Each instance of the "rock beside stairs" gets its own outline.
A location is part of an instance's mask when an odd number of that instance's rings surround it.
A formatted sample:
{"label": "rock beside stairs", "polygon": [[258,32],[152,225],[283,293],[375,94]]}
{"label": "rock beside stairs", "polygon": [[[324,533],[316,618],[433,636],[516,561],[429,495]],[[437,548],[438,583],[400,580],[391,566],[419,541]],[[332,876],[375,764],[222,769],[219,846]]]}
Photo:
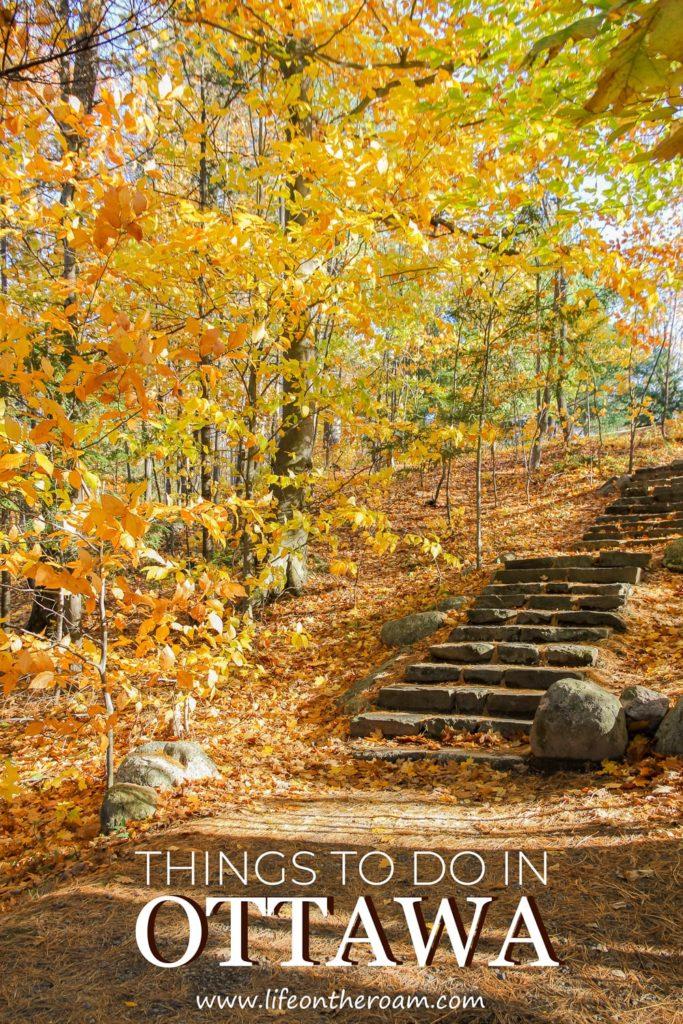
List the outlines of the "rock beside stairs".
{"label": "rock beside stairs", "polygon": [[192,781],[219,776],[218,768],[198,743],[187,741],[174,742],[151,742],[133,750],[123,759],[115,774],[116,782],[129,783],[161,789],[167,789],[182,785],[185,781]]}
{"label": "rock beside stairs", "polygon": [[630,733],[643,732],[653,734],[667,713],[669,706],[669,699],[664,695],[652,689],[639,685],[635,685],[625,688],[620,699],[625,713],[627,728]]}
{"label": "rock beside stairs", "polygon": [[185,780],[185,773],[183,765],[178,761],[162,753],[148,753],[144,754],[137,751],[133,751],[124,758],[115,774],[115,782],[120,783],[129,783],[145,787],[164,790],[180,786]]}
{"label": "rock beside stairs", "polygon": [[663,559],[663,563],[665,567],[673,571],[679,572],[683,572],[683,537],[669,544],[665,549]]}
{"label": "rock beside stairs", "polygon": [[101,830],[105,835],[125,826],[126,821],[148,818],[155,813],[157,802],[156,791],[177,787],[188,781],[219,777],[220,773],[215,764],[198,743],[190,741],[153,741],[134,749],[123,758],[115,774],[115,783],[106,793],[100,811]]}
{"label": "rock beside stairs", "polygon": [[215,778],[220,777],[220,772],[215,764],[199,743],[192,741],[152,741],[136,749],[138,754],[155,754],[160,753],[181,763],[185,771],[185,779],[189,781],[195,781],[207,778]]}
{"label": "rock beside stairs", "polygon": [[102,833],[106,835],[125,828],[127,822],[131,820],[141,820],[151,817],[155,814],[157,805],[157,796],[154,788],[127,783],[118,783],[107,790],[100,812],[100,824]]}
{"label": "rock beside stairs", "polygon": [[655,748],[658,753],[669,756],[683,757],[683,698],[682,696],[664,718],[656,733]]}
{"label": "rock beside stairs", "polygon": [[575,762],[590,761],[599,762],[606,759],[618,759],[624,755],[628,739],[625,715],[619,699],[596,684],[587,680],[567,679],[553,683],[543,697],[535,715],[531,732],[531,749],[534,757],[546,761],[558,760]]}
{"label": "rock beside stairs", "polygon": [[409,646],[430,635],[442,627],[448,619],[444,611],[430,610],[411,614],[398,619],[388,621],[383,626],[381,632],[381,641],[388,646]]}

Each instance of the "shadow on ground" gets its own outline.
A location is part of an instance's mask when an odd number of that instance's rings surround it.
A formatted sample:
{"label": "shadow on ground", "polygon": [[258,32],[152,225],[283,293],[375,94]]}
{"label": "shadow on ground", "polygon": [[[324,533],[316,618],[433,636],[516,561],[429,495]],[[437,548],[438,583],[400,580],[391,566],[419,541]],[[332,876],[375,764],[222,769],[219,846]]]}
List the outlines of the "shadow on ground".
{"label": "shadow on ground", "polygon": [[[425,799],[403,804],[388,794],[363,801],[264,801],[257,807],[191,823],[159,835],[149,834],[137,848],[170,851],[173,864],[187,864],[190,850],[200,851],[194,889],[181,872],[169,889],[157,868],[146,887],[143,858],[126,846],[114,850],[106,869],[23,901],[1,922],[0,945],[3,967],[0,1019],[8,1024],[123,1024],[151,1020],[182,1024],[192,1020],[269,1021],[354,1024],[360,1021],[428,1022],[475,1021],[485,1024],[618,1021],[672,1024],[680,1007],[680,991],[676,989],[681,915],[680,842],[675,829],[587,825],[579,828],[546,822],[511,828],[505,814],[481,820]],[[190,894],[202,905],[205,895],[245,895],[244,885],[228,870],[221,890],[215,872],[220,850],[241,870],[244,851],[252,871],[256,857],[270,849],[283,853],[290,880],[271,887],[252,880],[248,895],[334,895],[334,915],[324,920],[314,914],[310,954],[323,964],[334,955],[350,910],[360,893],[373,895],[393,952],[403,962],[395,968],[369,968],[362,950],[357,967],[286,969],[278,965],[289,956],[289,920],[284,916],[266,919],[253,912],[249,933],[249,953],[258,963],[252,968],[220,968],[229,946],[228,918],[219,914],[210,921],[208,943],[201,957],[183,969],[165,970],[148,965],[137,950],[133,931],[137,914],[147,900],[163,892]],[[471,968],[459,969],[444,940],[430,968],[417,968],[399,907],[390,901],[395,896],[423,895],[429,924],[439,897],[455,894],[468,924],[467,895],[496,896]],[[539,868],[543,849],[548,851],[549,885],[528,874],[523,892],[535,895],[562,965],[555,969],[491,969],[486,962],[496,955],[521,891],[504,885],[504,851],[525,850]],[[448,881],[415,889],[412,878],[412,856],[415,849],[436,851],[448,861],[457,852],[471,850],[484,857],[488,873],[479,885],[467,888]],[[334,1011],[322,1004],[296,1009],[256,1007],[199,1010],[196,996],[233,995],[264,1001],[266,991],[286,987],[296,996],[326,996],[344,989],[347,1003]],[[382,888],[363,883],[352,866],[346,887],[339,885],[340,850],[356,850],[352,865],[370,850],[381,850],[394,860],[394,877]],[[372,1006],[360,1010],[347,1002],[359,995],[398,998],[419,995],[434,1004],[441,995],[482,997],[480,1009],[409,1008]],[[168,907],[158,917],[158,938],[165,957],[177,958],[185,947],[185,915]],[[311,887],[294,886],[290,859],[297,850],[311,850],[319,877]],[[203,852],[208,851],[213,875],[210,886],[203,885]],[[473,857],[460,859],[463,874],[474,866]],[[263,871],[278,868],[273,857]],[[369,877],[378,862],[367,862]]]}

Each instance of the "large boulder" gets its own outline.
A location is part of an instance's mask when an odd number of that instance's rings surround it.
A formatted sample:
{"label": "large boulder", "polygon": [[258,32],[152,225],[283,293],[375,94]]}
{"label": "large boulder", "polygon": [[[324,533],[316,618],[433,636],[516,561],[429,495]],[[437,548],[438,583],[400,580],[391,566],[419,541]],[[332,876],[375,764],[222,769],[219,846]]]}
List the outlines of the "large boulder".
{"label": "large boulder", "polygon": [[100,811],[100,824],[102,833],[107,834],[124,829],[128,821],[145,819],[154,815],[157,807],[157,797],[153,788],[127,783],[116,783],[107,790]]}
{"label": "large boulder", "polygon": [[169,789],[181,785],[187,778],[185,768],[181,762],[161,752],[149,753],[142,753],[134,750],[123,759],[115,774],[115,781],[160,789]]}
{"label": "large boulder", "polygon": [[445,612],[435,610],[410,614],[399,619],[389,621],[384,624],[381,631],[381,639],[386,646],[408,646],[415,643],[436,631],[444,625],[447,619]]}
{"label": "large boulder", "polygon": [[683,537],[668,544],[664,551],[663,560],[663,565],[670,570],[678,572],[683,572]]}
{"label": "large boulder", "polygon": [[664,718],[657,731],[655,741],[655,748],[657,752],[666,755],[683,757],[683,698],[682,696]]}
{"label": "large boulder", "polygon": [[220,777],[220,772],[211,758],[203,749],[199,743],[192,741],[151,741],[136,749],[135,754],[162,754],[180,763],[185,768],[185,779],[195,781],[207,778],[215,778]]}
{"label": "large boulder", "polygon": [[629,733],[643,732],[653,734],[668,711],[669,705],[669,699],[664,695],[656,691],[640,685],[635,685],[625,688],[621,695],[620,699],[625,715],[627,727]]}
{"label": "large boulder", "polygon": [[599,761],[623,757],[626,749],[628,738],[624,711],[618,699],[595,683],[586,680],[566,678],[553,683],[542,698],[535,715],[530,736],[532,754],[539,759],[571,761]]}

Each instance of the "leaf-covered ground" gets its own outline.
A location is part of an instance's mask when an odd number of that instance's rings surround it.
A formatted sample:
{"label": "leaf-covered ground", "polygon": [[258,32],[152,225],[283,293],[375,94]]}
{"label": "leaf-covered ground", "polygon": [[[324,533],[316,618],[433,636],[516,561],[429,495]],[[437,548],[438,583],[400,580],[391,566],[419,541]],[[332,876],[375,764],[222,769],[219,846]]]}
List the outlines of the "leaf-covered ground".
{"label": "leaf-covered ground", "polygon": [[[448,850],[549,850],[551,885],[538,896],[564,963],[550,978],[523,968],[501,973],[481,966],[455,976],[444,959],[419,972],[410,961],[382,977],[361,967],[341,979],[320,968],[293,979],[261,969],[229,982],[246,988],[283,984],[309,992],[316,987],[438,992],[446,987],[483,994],[489,1007],[480,1021],[675,1021],[676,925],[681,919],[680,879],[676,882],[682,762],[654,757],[637,744],[628,763],[587,774],[507,775],[470,765],[445,768],[426,764],[376,765],[352,760],[345,740],[348,721],[336,699],[388,657],[378,638],[381,623],[390,617],[433,605],[438,595],[477,593],[502,553],[541,554],[566,549],[608,500],[595,492],[600,482],[626,466],[625,438],[610,438],[599,466],[589,445],[549,449],[541,474],[527,498],[523,469],[511,453],[499,459],[496,504],[487,478],[484,569],[473,572],[473,466],[465,455],[456,465],[452,489],[453,522],[450,530],[442,509],[428,506],[435,480],[406,473],[392,489],[375,496],[399,532],[440,534],[460,557],[464,571],[442,570],[430,555],[402,547],[380,558],[366,554],[352,535],[341,554],[360,564],[356,580],[328,574],[322,551],[306,596],[281,601],[266,611],[257,628],[254,664],[224,680],[213,703],[197,708],[194,732],[223,770],[221,783],[196,784],[165,797],[155,822],[132,826],[129,839],[97,836],[103,776],[98,738],[25,734],[32,720],[50,715],[52,695],[16,693],[4,702],[0,752],[17,771],[16,787],[0,804],[3,831],[0,895],[8,912],[2,931],[3,963],[17,962],[3,986],[7,1021],[76,1022],[191,1019],[196,989],[226,991],[216,952],[221,940],[218,930],[203,957],[186,972],[162,972],[146,967],[134,948],[132,923],[144,898],[134,848],[184,847],[234,849],[373,847],[405,856],[414,847]],[[636,589],[629,606],[630,631],[606,643],[595,677],[617,693],[630,682],[643,682],[676,696],[683,681],[683,578],[659,569]],[[170,733],[164,714],[125,714],[118,750]],[[654,433],[639,449],[638,465],[668,461],[683,454],[680,442],[666,445]],[[264,927],[255,931],[255,954],[273,942],[273,932]],[[316,933],[324,957],[333,939],[325,930]],[[403,671],[400,659],[380,681],[385,682]],[[421,1019],[468,1019],[462,1014]],[[341,911],[352,899],[348,890],[339,905]],[[308,1012],[305,1021],[328,1019]],[[250,1012],[249,1021],[271,1020]]]}

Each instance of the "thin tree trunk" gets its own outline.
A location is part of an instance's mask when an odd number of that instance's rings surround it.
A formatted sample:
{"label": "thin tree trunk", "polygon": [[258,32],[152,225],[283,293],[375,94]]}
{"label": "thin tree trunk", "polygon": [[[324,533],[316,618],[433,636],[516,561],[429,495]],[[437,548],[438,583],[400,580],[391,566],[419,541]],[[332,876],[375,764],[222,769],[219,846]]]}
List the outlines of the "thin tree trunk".
{"label": "thin tree trunk", "polygon": [[484,360],[482,374],[482,389],[480,409],[479,413],[476,456],[476,535],[475,539],[476,557],[476,565],[477,569],[481,568],[483,556],[482,521],[482,473],[483,451],[483,428],[486,411],[490,347],[491,330],[493,321],[493,307],[491,307],[488,318],[485,333],[485,341]]}
{"label": "thin tree trunk", "polygon": [[103,550],[100,546],[100,556],[101,578],[98,605],[98,611],[100,623],[100,660],[98,666],[98,672],[103,695],[103,699],[108,720],[107,729],[107,743],[105,757],[105,770],[107,789],[114,785],[115,734],[112,719],[115,709],[108,687],[107,674],[108,644],[108,632],[106,612],[106,577],[102,568],[103,556]]}
{"label": "thin tree trunk", "polygon": [[492,480],[494,500],[494,507],[497,507],[498,503],[497,477],[496,456],[496,445],[494,440],[491,444],[491,454],[492,476]]}
{"label": "thin tree trunk", "polygon": [[[72,59],[66,46],[66,55],[60,59],[59,66],[61,97],[65,104],[72,95],[80,102],[84,117],[91,115],[94,105],[99,67],[98,47],[77,45]],[[75,250],[69,239],[68,233],[64,231],[61,243],[62,255],[62,279],[66,285],[66,293],[63,303],[69,327],[63,334],[65,361],[68,365],[76,353],[78,326],[76,308],[77,263]],[[43,588],[34,588],[34,602],[26,629],[32,632],[63,632],[60,609],[63,605],[63,598],[58,591],[48,591]],[[91,0],[86,0],[81,6],[79,27],[69,41],[76,44],[88,42],[98,20]],[[80,150],[84,136],[71,125],[58,122],[67,150],[73,154]],[[59,199],[60,204],[65,212],[74,199],[78,183],[75,177],[63,185]],[[70,0],[60,0],[60,14],[63,24],[68,27],[71,15]]]}
{"label": "thin tree trunk", "polygon": [[[307,485],[302,479],[312,468],[315,431],[315,409],[306,394],[306,383],[315,360],[315,348],[310,336],[310,326],[300,314],[293,314],[284,331],[286,361],[297,368],[297,373],[286,372],[282,380],[282,416],[276,451],[273,462],[273,472],[280,479],[272,486],[282,527],[277,552],[271,562],[275,574],[269,588],[274,594],[288,588],[298,594],[303,588],[307,579],[308,530],[304,519]],[[297,138],[312,139],[313,125],[310,108],[310,83],[306,77],[306,61],[297,41],[292,39],[281,62],[281,73],[286,80],[298,80],[296,99],[289,105],[287,137],[290,142]],[[303,171],[298,171],[288,183],[288,199],[283,216],[285,232],[289,233],[295,226],[302,227],[309,218],[303,206],[310,189]]]}
{"label": "thin tree trunk", "polygon": [[676,318],[677,300],[676,294],[673,299],[673,307],[669,324],[667,356],[665,370],[663,404],[661,422],[661,429],[662,437],[666,440],[666,422],[668,418],[670,395],[671,365],[674,331]]}

